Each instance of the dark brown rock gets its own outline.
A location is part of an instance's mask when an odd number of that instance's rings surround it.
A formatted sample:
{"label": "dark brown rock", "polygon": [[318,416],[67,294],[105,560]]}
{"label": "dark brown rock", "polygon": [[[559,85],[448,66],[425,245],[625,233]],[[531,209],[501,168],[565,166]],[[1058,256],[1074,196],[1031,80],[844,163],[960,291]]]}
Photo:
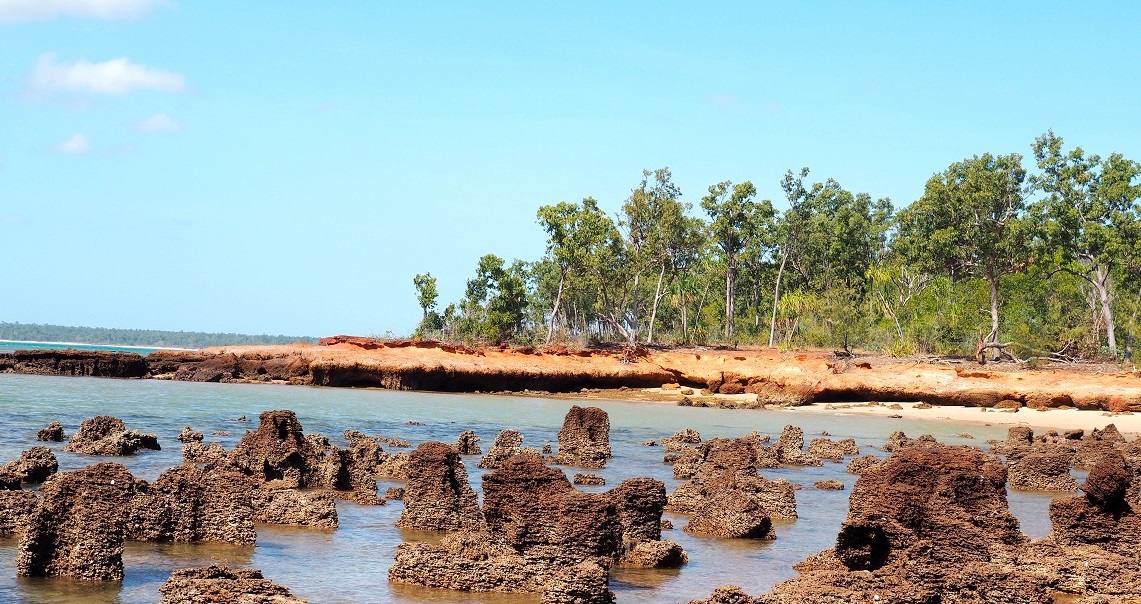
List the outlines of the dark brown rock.
{"label": "dark brown rock", "polygon": [[557,463],[588,468],[603,468],[612,454],[609,442],[609,415],[601,408],[572,406],[565,417],[563,425],[558,435],[559,451],[556,459]]}
{"label": "dark brown rock", "polygon": [[467,473],[456,449],[450,445],[437,442],[422,443],[411,455],[409,462],[409,479],[404,494],[404,508],[396,527],[422,530],[456,530],[477,528],[483,521],[476,494],[469,485]]}
{"label": "dark brown rock", "polygon": [[229,454],[220,443],[210,443],[205,446],[202,442],[190,441],[183,444],[182,453],[183,460],[187,463],[194,463],[215,464],[222,463],[229,464]]}
{"label": "dark brown rock", "polygon": [[826,438],[814,438],[809,444],[807,453],[811,456],[836,462],[842,461],[845,456],[854,456],[859,455],[859,449],[854,439],[849,438],[836,441]]}
{"label": "dark brown rock", "polygon": [[519,431],[515,430],[503,430],[497,436],[492,446],[480,461],[478,467],[484,469],[494,469],[499,467],[504,460],[520,453],[523,440],[523,437]]}
{"label": "dark brown rock", "polygon": [[321,464],[321,452],[313,442],[306,439],[300,422],[292,411],[280,410],[260,413],[260,423],[256,431],[246,432],[230,455],[231,462],[241,471],[262,481],[281,481],[282,485],[293,487],[307,487]]}
{"label": "dark brown rock", "polygon": [[254,510],[253,521],[262,523],[304,526],[327,529],[337,528],[339,524],[334,498],[331,492],[324,490],[301,490],[290,488],[274,488],[264,486],[251,491],[251,501]]}
{"label": "dark brown rock", "polygon": [[459,455],[481,455],[482,451],[479,444],[480,440],[479,436],[474,431],[468,430],[459,435],[456,447]]}
{"label": "dark brown rock", "polygon": [[744,496],[732,490],[716,491],[702,500],[684,530],[690,533],[727,538],[742,538],[773,539],[772,523],[767,511],[755,498]]}
{"label": "dark brown rock", "polygon": [[[754,599],[747,595],[740,587],[732,585],[727,585],[718,588],[713,591],[709,598],[698,600],[692,600],[685,604],[754,604]],[[806,599],[804,602],[813,602],[813,600]]]}
{"label": "dark brown rock", "polygon": [[238,471],[223,467],[204,470],[189,465],[170,468],[151,484],[141,481],[137,485],[127,532],[127,539],[143,541],[197,542],[202,541],[224,542],[242,545],[254,545],[256,538],[253,522],[254,511],[250,496],[257,482]]}
{"label": "dark brown rock", "polygon": [[614,598],[608,588],[608,574],[606,569],[591,561],[585,561],[576,565],[563,569],[546,585],[542,595],[542,604],[613,604]]}
{"label": "dark brown rock", "polygon": [[[28,490],[21,490],[17,485],[16,489],[5,489],[0,486],[0,537],[22,534],[26,530],[29,520],[40,501],[35,492]],[[18,477],[15,482],[18,485]]]}
{"label": "dark brown rock", "polygon": [[161,450],[154,434],[145,434],[132,430],[127,430],[121,419],[108,416],[98,416],[82,423],[80,428],[71,438],[64,450],[68,452],[104,456],[118,456],[131,455],[142,449]]}
{"label": "dark brown rock", "polygon": [[491,533],[505,535],[508,544],[517,548],[523,548],[534,544],[536,538],[530,534],[531,529],[540,524],[540,518],[548,513],[544,508],[544,500],[574,489],[562,471],[546,466],[541,459],[528,456],[515,456],[505,460],[498,469],[483,476],[482,481],[484,500],[483,513]]}
{"label": "dark brown rock", "polygon": [[190,442],[202,442],[205,436],[200,432],[195,431],[189,426],[185,426],[181,433],[178,435],[177,439],[184,444]]}
{"label": "dark brown rock", "polygon": [[817,481],[813,484],[815,488],[825,490],[843,490],[845,487],[843,483],[837,480],[830,479],[826,480]]}
{"label": "dark brown rock", "polygon": [[53,452],[46,447],[36,446],[22,452],[19,458],[5,465],[4,469],[17,475],[23,483],[32,484],[41,483],[58,471],[58,462]]}
{"label": "dark brown rock", "polygon": [[872,455],[865,455],[852,460],[847,466],[846,471],[853,474],[860,474],[867,469],[879,463],[881,460]]}
{"label": "dark brown rock", "polygon": [[575,473],[572,479],[573,484],[577,485],[598,486],[602,486],[606,484],[605,478],[597,474],[591,473]]}
{"label": "dark brown rock", "polygon": [[1055,491],[1074,492],[1077,487],[1077,482],[1069,473],[1074,452],[1060,447],[1049,447],[1044,449],[1019,448],[1011,452],[1008,459],[1008,484],[1011,489],[1030,491]]}
{"label": "dark brown rock", "polygon": [[233,569],[223,566],[212,565],[208,567],[175,570],[159,589],[162,598],[159,604],[307,604],[302,600],[295,598],[287,588],[265,579],[260,570],[246,569]]}
{"label": "dark brown rock", "polygon": [[125,532],[136,488],[135,480],[124,466],[112,463],[98,463],[75,471],[56,474],[40,487],[42,500],[29,519],[27,527],[20,541],[17,569],[18,576],[62,576],[86,580],[121,581],[124,575],[122,556]]}
{"label": "dark brown rock", "polygon": [[62,426],[59,421],[53,421],[46,427],[38,431],[36,438],[37,441],[52,442],[61,442],[66,439],[66,435]]}
{"label": "dark brown rock", "polygon": [[667,502],[666,492],[664,482],[643,476],[626,480],[607,492],[617,504],[620,522],[622,526],[623,538],[627,543],[637,543],[645,541],[658,541],[661,537],[662,515]]}
{"label": "dark brown rock", "polygon": [[822,462],[818,458],[803,451],[804,445],[804,430],[796,426],[786,425],[776,443],[771,447],[776,453],[778,461],[782,464],[791,465],[814,466],[821,466]]}
{"label": "dark brown rock", "polygon": [[687,554],[679,544],[669,540],[641,541],[623,556],[619,563],[622,566],[653,568],[679,568],[688,563],[689,559]]}

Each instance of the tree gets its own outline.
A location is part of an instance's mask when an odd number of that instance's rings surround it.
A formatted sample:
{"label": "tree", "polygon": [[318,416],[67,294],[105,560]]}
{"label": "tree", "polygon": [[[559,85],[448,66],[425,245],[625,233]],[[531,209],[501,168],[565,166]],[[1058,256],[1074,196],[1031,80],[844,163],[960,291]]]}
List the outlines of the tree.
{"label": "tree", "polygon": [[991,330],[983,340],[993,346],[999,343],[1000,317],[1000,282],[1002,277],[1025,270],[1029,261],[1029,226],[1024,217],[1025,205],[1022,188],[1026,174],[1019,154],[993,156],[989,153],[958,162],[928,179],[923,196],[899,214],[896,247],[901,256],[914,264],[948,273],[952,279],[977,278],[985,280],[990,290]]}
{"label": "tree", "polygon": [[1136,220],[1135,205],[1141,194],[1141,186],[1133,183],[1141,172],[1141,165],[1115,153],[1103,161],[1096,155],[1086,155],[1081,146],[1064,153],[1062,138],[1049,131],[1036,139],[1033,145],[1034,155],[1042,174],[1030,177],[1031,187],[1046,194],[1032,209],[1039,220],[1045,245],[1057,253],[1060,269],[1082,278],[1097,292],[1097,301],[1105,328],[1109,351],[1116,353],[1115,324],[1113,310],[1113,282],[1116,269],[1126,262],[1130,249],[1124,236],[1133,229]]}
{"label": "tree", "polygon": [[770,201],[753,202],[757,190],[750,181],[734,185],[727,180],[709,187],[709,193],[702,200],[701,205],[712,219],[709,227],[712,239],[717,245],[726,267],[725,319],[724,336],[727,341],[733,337],[736,314],[734,305],[737,274],[740,256],[750,241],[769,226],[775,214]]}
{"label": "tree", "polygon": [[423,319],[427,319],[430,311],[434,310],[437,305],[438,294],[436,278],[432,277],[429,271],[427,273],[415,275],[413,282],[417,292],[417,300],[423,311]]}

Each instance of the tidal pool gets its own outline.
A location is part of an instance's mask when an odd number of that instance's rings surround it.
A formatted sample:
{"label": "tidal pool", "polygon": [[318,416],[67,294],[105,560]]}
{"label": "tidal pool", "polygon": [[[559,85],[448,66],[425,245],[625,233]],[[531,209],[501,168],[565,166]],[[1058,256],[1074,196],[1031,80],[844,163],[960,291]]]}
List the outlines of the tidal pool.
{"label": "tidal pool", "polygon": [[[53,419],[61,422],[70,436],[83,420],[100,414],[121,417],[129,428],[157,434],[164,450],[127,457],[98,458],[62,452],[63,443],[49,443],[65,471],[100,461],[122,462],[138,477],[153,481],[164,469],[181,463],[181,444],[175,438],[186,425],[206,434],[206,440],[232,448],[247,429],[255,429],[259,412],[275,409],[295,410],[307,433],[322,433],[340,445],[345,428],[405,439],[414,445],[429,440],[452,442],[468,428],[479,434],[485,452],[501,428],[519,429],[529,446],[555,445],[564,415],[572,404],[598,406],[609,412],[614,459],[599,474],[607,479],[607,487],[578,487],[601,492],[632,476],[650,476],[664,481],[670,492],[677,484],[660,448],[640,445],[686,428],[698,429],[703,438],[740,436],[755,430],[777,437],[786,423],[803,427],[807,441],[827,430],[832,438],[855,438],[863,453],[886,455],[877,449],[892,431],[902,430],[912,437],[927,433],[948,444],[986,445],[986,439],[1003,438],[1007,430],[999,426],[796,412],[680,407],[663,403],[558,399],[240,384],[215,384],[0,374],[0,464],[15,457],[35,444],[35,433]],[[493,603],[538,602],[533,596],[471,594],[388,584],[387,572],[400,541],[434,539],[435,535],[395,529],[402,505],[362,506],[339,500],[340,529],[329,531],[257,524],[257,546],[127,543],[124,559],[127,574],[122,584],[95,584],[58,579],[17,579],[15,564],[17,540],[0,538],[0,603],[149,603],[158,601],[158,588],[173,569],[219,563],[259,568],[269,580],[288,586],[294,594],[313,603],[482,602]],[[716,587],[731,582],[756,595],[796,573],[790,566],[831,545],[848,508],[848,494],[857,477],[846,473],[842,464],[760,471],[766,478],[782,478],[807,486],[797,493],[799,520],[775,523],[776,541],[697,538],[681,531],[685,517],[667,514],[676,528],[662,535],[683,545],[691,562],[680,570],[614,570],[610,584],[619,602],[673,603],[706,596]],[[1043,537],[1049,530],[1049,495],[1010,492],[1011,508],[1030,537]],[[466,457],[464,462],[476,492],[485,471],[476,468],[477,457]],[[844,491],[813,490],[812,482],[828,478],[842,481]],[[381,481],[380,490],[400,483]],[[577,470],[563,466],[569,477]],[[234,421],[244,414],[251,422]],[[957,436],[968,431],[974,439]]]}

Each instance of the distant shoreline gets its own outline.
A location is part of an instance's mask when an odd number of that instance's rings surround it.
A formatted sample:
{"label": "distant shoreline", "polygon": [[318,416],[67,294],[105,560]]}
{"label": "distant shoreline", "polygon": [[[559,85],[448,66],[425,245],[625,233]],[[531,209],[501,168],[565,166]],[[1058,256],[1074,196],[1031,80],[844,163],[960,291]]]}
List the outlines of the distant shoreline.
{"label": "distant shoreline", "polygon": [[156,346],[127,345],[111,344],[100,344],[80,342],[31,341],[21,340],[12,340],[0,339],[0,344],[31,344],[46,345],[69,346],[93,346],[114,348],[127,349],[156,350],[187,351],[195,351],[199,349]]}

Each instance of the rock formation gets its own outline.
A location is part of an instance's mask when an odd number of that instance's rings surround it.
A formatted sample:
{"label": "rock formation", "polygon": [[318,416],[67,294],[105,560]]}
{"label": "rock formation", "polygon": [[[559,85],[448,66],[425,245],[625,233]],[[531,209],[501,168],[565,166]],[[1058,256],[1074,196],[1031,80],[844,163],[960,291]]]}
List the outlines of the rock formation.
{"label": "rock formation", "polygon": [[591,473],[575,473],[572,479],[573,484],[577,485],[594,486],[602,486],[606,484],[605,478],[597,474]]}
{"label": "rock formation", "polygon": [[15,473],[0,469],[0,537],[24,533],[29,520],[38,503],[38,498],[35,492],[21,489],[21,477]]}
{"label": "rock formation", "polygon": [[33,484],[41,483],[58,471],[58,462],[53,452],[46,447],[39,446],[23,451],[18,459],[6,464],[3,469],[16,474],[22,483]]}
{"label": "rock formation", "polygon": [[263,484],[263,487],[252,490],[250,495],[253,509],[253,521],[262,523],[305,526],[317,528],[332,529],[339,527],[339,521],[333,494],[326,490],[301,490],[290,488],[275,488]]}
{"label": "rock formation", "polygon": [[20,541],[17,571],[19,576],[62,576],[85,580],[120,581],[124,575],[122,556],[126,528],[136,490],[135,480],[123,465],[111,463],[99,463],[74,471],[55,474],[40,487],[42,500],[29,519],[27,527]]}
{"label": "rock formation", "polygon": [[98,416],[89,420],[83,421],[78,431],[73,435],[64,449],[68,452],[102,456],[118,456],[131,455],[141,449],[161,450],[154,434],[145,434],[132,430],[127,430],[121,419],[108,416]]}
{"label": "rock formation", "polygon": [[574,490],[563,472],[545,465],[542,459],[529,455],[518,455],[504,460],[497,469],[483,477],[485,530],[452,532],[438,544],[406,543],[399,546],[388,577],[393,581],[468,591],[530,592],[543,595],[546,602],[609,602],[605,568],[619,559],[623,552],[621,523],[617,504],[609,494],[588,494]]}
{"label": "rock formation", "polygon": [[127,539],[143,541],[197,542],[202,541],[224,542],[242,545],[253,545],[256,541],[251,494],[256,485],[254,480],[235,470],[226,467],[202,469],[188,465],[172,467],[164,472],[151,484],[138,480],[127,529]]}
{"label": "rock formation", "polygon": [[[668,499],[669,510],[693,515],[712,498],[722,502],[721,494],[729,492],[740,498],[752,500],[748,505],[734,504],[739,512],[748,509],[767,516],[779,518],[796,518],[796,507],[794,486],[786,481],[770,481],[758,475],[755,468],[756,453],[752,443],[745,439],[714,439],[701,444],[698,450],[702,459],[692,478],[687,482],[677,487]],[[716,512],[711,509],[702,514],[707,516]]]}
{"label": "rock formation", "polygon": [[565,417],[563,425],[558,434],[558,454],[555,459],[557,463],[587,468],[603,468],[612,455],[609,439],[609,415],[601,408],[572,406]]}
{"label": "rock formation", "polygon": [[640,542],[625,554],[620,561],[618,565],[625,566],[653,568],[678,568],[688,563],[688,555],[678,543],[668,540],[652,540]]}
{"label": "rock formation", "polygon": [[62,426],[59,421],[53,421],[46,427],[38,431],[36,438],[37,441],[52,442],[61,442],[66,439],[66,435]]}
{"label": "rock formation", "polygon": [[1077,482],[1070,474],[1071,463],[1074,456],[1073,452],[1056,446],[1039,449],[1021,448],[1010,452],[1008,459],[1008,480],[1010,489],[1030,491],[1059,491],[1074,492],[1077,487]]}
{"label": "rock formation", "polygon": [[293,488],[309,486],[312,477],[318,472],[322,453],[314,443],[306,439],[301,425],[293,411],[279,410],[260,413],[260,423],[256,431],[246,432],[230,455],[231,462],[241,471],[262,481],[280,481],[279,485]]}
{"label": "rock formation", "polygon": [[459,455],[454,447],[440,442],[428,442],[422,444],[411,454],[409,462],[409,479],[403,495],[404,508],[396,527],[423,530],[455,530],[476,528],[483,522],[476,493],[469,487],[467,474]]}
{"label": "rock formation", "polygon": [[480,440],[479,436],[474,431],[468,430],[459,435],[456,446],[457,450],[460,455],[481,455],[482,451],[479,444]]}
{"label": "rock formation", "polygon": [[246,569],[233,569],[223,566],[212,565],[208,567],[175,570],[159,589],[161,596],[160,604],[307,604],[302,600],[295,598],[287,588],[265,579],[260,570]]}
{"label": "rock formation", "polygon": [[808,452],[810,456],[835,462],[841,462],[845,456],[855,456],[859,455],[859,449],[854,439],[849,438],[836,441],[826,438],[813,438],[808,447]]}
{"label": "rock formation", "polygon": [[223,448],[221,444],[215,442],[205,446],[202,442],[194,441],[188,441],[183,445],[182,452],[183,460],[187,463],[202,463],[206,464],[223,462],[229,465],[229,453]]}
{"label": "rock formation", "polygon": [[496,437],[491,447],[478,464],[478,467],[484,469],[493,469],[498,468],[503,461],[521,452],[523,437],[518,430],[502,430]]}
{"label": "rock formation", "polygon": [[817,457],[804,453],[804,431],[799,427],[791,425],[786,425],[777,441],[771,447],[776,453],[779,462],[786,465],[821,466],[822,462]]}
{"label": "rock formation", "polygon": [[194,442],[202,442],[205,436],[200,432],[195,431],[189,426],[185,426],[181,433],[177,436],[177,440],[183,443]]}
{"label": "rock formation", "polygon": [[872,455],[866,455],[853,459],[846,468],[846,472],[859,475],[863,473],[865,470],[878,464],[881,460]]}
{"label": "rock formation", "polygon": [[666,492],[664,483],[655,479],[644,477],[638,477],[625,480],[609,491],[608,495],[617,503],[623,538],[627,545],[640,543],[646,541],[658,541],[661,537],[661,529],[662,515],[667,502]]}

